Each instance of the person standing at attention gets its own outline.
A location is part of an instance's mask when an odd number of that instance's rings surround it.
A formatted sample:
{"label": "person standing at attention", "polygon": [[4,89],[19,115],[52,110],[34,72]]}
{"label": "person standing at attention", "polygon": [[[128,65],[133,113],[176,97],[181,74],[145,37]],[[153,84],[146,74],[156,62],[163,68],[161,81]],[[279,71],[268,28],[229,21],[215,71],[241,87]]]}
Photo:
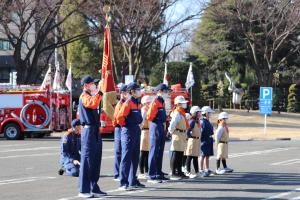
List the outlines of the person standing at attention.
{"label": "person standing at attention", "polygon": [[120,175],[120,170],[121,154],[122,150],[121,149],[121,125],[117,123],[117,120],[116,120],[118,113],[120,110],[120,109],[127,99],[127,87],[124,83],[120,88],[119,91],[120,95],[120,99],[116,106],[115,107],[114,115],[113,126],[115,127],[114,132],[114,179],[115,181],[119,181]]}
{"label": "person standing at attention", "polygon": [[82,126],[81,139],[81,161],[79,177],[79,197],[89,198],[94,197],[101,197],[107,195],[107,193],[101,191],[97,182],[98,182],[100,174],[101,161],[102,157],[102,140],[101,136],[99,132],[100,122],[100,118],[98,109],[102,97],[102,93],[96,85],[100,81],[97,79],[95,79],[90,76],[86,76],[81,80],[81,84],[83,88],[83,91],[79,99],[79,104],[78,108],[80,120]]}

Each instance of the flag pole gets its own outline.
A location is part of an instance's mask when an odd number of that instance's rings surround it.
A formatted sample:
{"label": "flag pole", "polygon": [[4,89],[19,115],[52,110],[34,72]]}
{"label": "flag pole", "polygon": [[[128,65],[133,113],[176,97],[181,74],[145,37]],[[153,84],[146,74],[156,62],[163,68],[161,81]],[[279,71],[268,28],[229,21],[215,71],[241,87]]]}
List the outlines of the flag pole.
{"label": "flag pole", "polygon": [[[192,100],[193,95],[192,90],[193,85],[192,87],[191,85],[191,103],[193,99]],[[190,66],[192,69],[192,62],[190,62]]]}
{"label": "flag pole", "polygon": [[[50,131],[53,131],[53,112],[52,97],[52,93],[53,95],[52,90],[52,72],[51,72],[50,72],[51,77],[50,80],[50,85],[49,90],[50,90],[49,92],[50,98],[49,102],[50,106],[49,104],[50,110],[50,116],[51,118],[49,126]],[[52,66],[49,62],[49,66],[50,70],[51,71],[52,71]]]}
{"label": "flag pole", "polygon": [[70,66],[69,70],[71,75],[71,81],[70,96],[70,119],[69,124],[71,128],[72,116],[73,109],[72,102],[72,70],[71,72],[72,67],[72,63],[70,61]]}

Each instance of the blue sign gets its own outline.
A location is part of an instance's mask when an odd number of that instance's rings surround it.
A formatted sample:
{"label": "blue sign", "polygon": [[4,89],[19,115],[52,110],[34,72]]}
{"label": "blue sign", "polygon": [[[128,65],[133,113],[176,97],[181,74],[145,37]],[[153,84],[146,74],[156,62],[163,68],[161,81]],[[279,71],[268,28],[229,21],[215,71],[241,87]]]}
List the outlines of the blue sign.
{"label": "blue sign", "polygon": [[260,87],[259,105],[259,112],[262,114],[271,114],[272,112],[272,98],[273,88],[271,87]]}

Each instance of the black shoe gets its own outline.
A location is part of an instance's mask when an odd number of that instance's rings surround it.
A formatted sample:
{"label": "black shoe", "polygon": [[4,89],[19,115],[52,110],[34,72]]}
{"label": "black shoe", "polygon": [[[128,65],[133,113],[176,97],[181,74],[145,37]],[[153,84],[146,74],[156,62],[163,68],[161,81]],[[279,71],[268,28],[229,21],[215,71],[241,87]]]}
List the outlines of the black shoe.
{"label": "black shoe", "polygon": [[64,173],[64,169],[60,168],[62,169],[59,169],[58,173],[59,175],[63,175]]}
{"label": "black shoe", "polygon": [[170,179],[164,176],[158,180],[165,181],[170,180]]}
{"label": "black shoe", "polygon": [[136,188],[145,188],[145,185],[140,183],[139,181],[133,186],[131,187]]}
{"label": "black shoe", "polygon": [[183,179],[188,179],[190,178],[183,173],[180,173],[179,176]]}

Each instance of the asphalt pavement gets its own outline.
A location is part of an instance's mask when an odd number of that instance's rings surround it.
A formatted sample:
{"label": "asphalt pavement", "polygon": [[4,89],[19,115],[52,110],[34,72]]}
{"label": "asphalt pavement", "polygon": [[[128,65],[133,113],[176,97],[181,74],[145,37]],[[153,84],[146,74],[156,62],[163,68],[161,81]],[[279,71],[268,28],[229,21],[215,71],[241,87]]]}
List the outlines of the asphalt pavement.
{"label": "asphalt pavement", "polygon": [[[166,199],[170,200],[181,199],[279,199],[300,199],[300,140],[282,141],[271,140],[269,141],[235,141],[231,142],[229,147],[230,157],[227,162],[229,167],[234,168],[234,172],[229,174],[221,175],[216,175],[205,178],[190,179],[179,181],[169,181],[157,184],[151,184],[144,182],[147,188],[131,191],[118,191],[118,182],[113,181],[112,171],[113,161],[113,143],[111,139],[105,139],[103,149],[103,155],[101,171],[101,176],[99,183],[102,190],[108,192],[109,196],[102,199]],[[65,176],[59,176],[57,173],[59,167],[58,163],[59,157],[59,138],[45,138],[43,139],[26,139],[23,141],[8,141],[4,139],[0,139],[0,200],[31,200],[42,199],[61,200],[82,199],[77,197],[77,178]],[[168,152],[169,143],[166,144],[164,159],[163,171],[168,173],[170,172]],[[210,161],[211,169],[215,171],[215,159],[213,156]]]}

